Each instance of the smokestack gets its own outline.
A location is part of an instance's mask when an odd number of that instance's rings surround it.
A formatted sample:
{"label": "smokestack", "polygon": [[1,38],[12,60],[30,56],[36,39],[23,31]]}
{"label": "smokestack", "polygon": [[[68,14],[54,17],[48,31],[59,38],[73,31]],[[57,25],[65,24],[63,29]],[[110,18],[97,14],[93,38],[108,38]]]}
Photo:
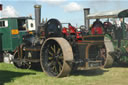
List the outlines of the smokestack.
{"label": "smokestack", "polygon": [[90,8],[84,8],[84,19],[85,25],[88,29],[89,27],[89,23],[90,25],[89,20],[88,18],[87,20],[87,15],[91,14],[90,13]]}
{"label": "smokestack", "polygon": [[35,11],[35,20],[36,32],[37,37],[39,33],[39,26],[41,22],[41,5],[34,5]]}

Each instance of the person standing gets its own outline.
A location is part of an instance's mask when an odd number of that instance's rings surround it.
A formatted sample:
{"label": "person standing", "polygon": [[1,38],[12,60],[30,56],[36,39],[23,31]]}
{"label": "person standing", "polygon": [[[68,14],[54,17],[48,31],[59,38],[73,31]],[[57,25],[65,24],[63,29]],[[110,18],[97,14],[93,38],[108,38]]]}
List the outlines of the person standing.
{"label": "person standing", "polygon": [[102,22],[98,19],[96,19],[96,20],[93,24],[91,28],[91,34],[94,34],[92,35],[97,34],[103,34],[103,26]]}
{"label": "person standing", "polygon": [[124,23],[124,19],[123,18],[119,18],[119,21],[115,21],[115,28],[116,26],[115,33],[115,37],[118,41],[118,47],[122,46],[121,45],[121,40],[125,38],[126,38],[126,24]]}

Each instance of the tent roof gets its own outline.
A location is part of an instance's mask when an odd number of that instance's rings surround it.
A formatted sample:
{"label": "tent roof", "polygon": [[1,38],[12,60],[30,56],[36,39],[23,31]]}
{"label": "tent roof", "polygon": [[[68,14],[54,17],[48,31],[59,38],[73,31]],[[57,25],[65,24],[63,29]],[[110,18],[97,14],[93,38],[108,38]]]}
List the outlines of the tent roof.
{"label": "tent roof", "polygon": [[115,18],[128,17],[128,9],[124,9],[126,10],[119,10],[106,12],[103,12],[92,14],[87,15],[88,20],[89,19],[93,19],[104,18]]}

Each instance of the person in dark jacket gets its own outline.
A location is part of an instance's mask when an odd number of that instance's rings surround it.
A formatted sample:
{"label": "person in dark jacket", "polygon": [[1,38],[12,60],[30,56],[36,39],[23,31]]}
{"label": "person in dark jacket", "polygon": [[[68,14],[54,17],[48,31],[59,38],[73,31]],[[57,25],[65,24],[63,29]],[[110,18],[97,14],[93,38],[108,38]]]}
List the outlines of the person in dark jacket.
{"label": "person in dark jacket", "polygon": [[91,28],[91,34],[103,34],[103,26],[102,22],[98,19],[96,19],[96,20],[93,24]]}

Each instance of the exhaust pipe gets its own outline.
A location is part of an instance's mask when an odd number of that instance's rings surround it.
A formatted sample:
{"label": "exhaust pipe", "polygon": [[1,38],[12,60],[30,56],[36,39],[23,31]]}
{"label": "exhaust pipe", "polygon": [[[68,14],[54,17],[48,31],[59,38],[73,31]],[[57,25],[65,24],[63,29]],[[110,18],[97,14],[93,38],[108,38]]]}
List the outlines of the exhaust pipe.
{"label": "exhaust pipe", "polygon": [[41,22],[41,5],[34,5],[35,11],[35,21],[36,33],[37,37],[39,34],[39,26]]}
{"label": "exhaust pipe", "polygon": [[91,14],[90,13],[90,8],[84,8],[84,22],[86,23],[84,23],[87,28],[89,28],[90,23],[89,20],[88,18],[87,20],[87,15]]}

